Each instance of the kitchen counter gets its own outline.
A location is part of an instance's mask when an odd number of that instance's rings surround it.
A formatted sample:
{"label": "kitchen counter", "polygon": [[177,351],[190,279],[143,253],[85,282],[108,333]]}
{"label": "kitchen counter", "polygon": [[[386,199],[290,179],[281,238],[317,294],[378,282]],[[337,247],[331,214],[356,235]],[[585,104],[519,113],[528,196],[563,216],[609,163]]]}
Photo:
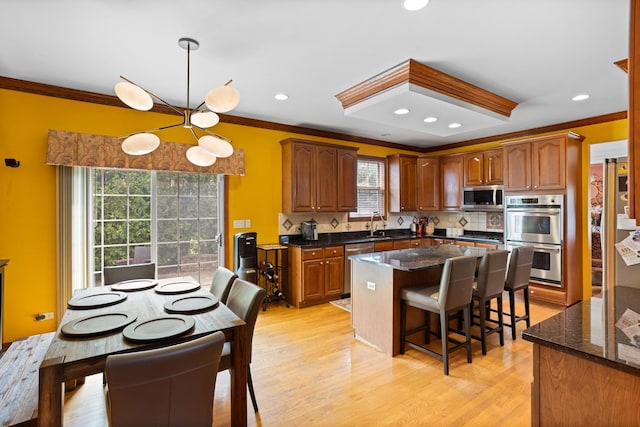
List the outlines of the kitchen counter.
{"label": "kitchen counter", "polygon": [[447,259],[455,256],[472,255],[480,258],[488,250],[484,248],[452,245],[439,245],[435,246],[419,247],[410,249],[396,250],[349,256],[351,260],[374,264],[378,266],[387,267],[405,271],[414,271],[443,265]]}
{"label": "kitchen counter", "polygon": [[[523,331],[522,336],[526,340],[534,343],[533,364],[534,381],[532,388],[532,425],[611,425],[612,420],[616,419],[616,425],[640,425],[640,412],[637,408],[637,402],[640,395],[640,343],[629,337],[619,326],[624,318],[636,328],[636,334],[628,332],[631,336],[637,335],[640,339],[640,289],[615,285],[612,295],[606,298],[593,298],[577,303],[558,314]],[[634,317],[629,315],[631,311],[639,314]]]}
{"label": "kitchen counter", "polygon": [[318,247],[323,247],[331,245],[345,245],[350,244],[411,239],[446,239],[498,244],[503,244],[503,233],[497,232],[464,231],[466,234],[453,237],[446,237],[446,229],[436,229],[433,235],[426,235],[418,236],[405,229],[399,230],[386,230],[383,235],[370,236],[370,232],[325,233],[319,234],[317,241],[311,241],[302,239],[301,235],[286,235],[280,236],[280,243],[293,246],[309,248]]}

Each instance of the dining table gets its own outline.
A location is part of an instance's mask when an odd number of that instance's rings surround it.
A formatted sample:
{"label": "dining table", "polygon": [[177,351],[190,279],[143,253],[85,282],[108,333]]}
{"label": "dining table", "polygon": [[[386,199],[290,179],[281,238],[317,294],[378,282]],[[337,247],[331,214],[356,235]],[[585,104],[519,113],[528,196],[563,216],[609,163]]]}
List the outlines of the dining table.
{"label": "dining table", "polygon": [[[247,375],[248,355],[238,349],[246,348],[246,323],[221,302],[213,300],[212,306],[201,310],[178,314],[171,308],[180,306],[177,301],[187,297],[197,300],[211,299],[211,294],[190,277],[158,279],[151,288],[137,290],[117,291],[108,286],[94,287],[75,291],[70,301],[39,369],[38,426],[59,426],[63,424],[64,386],[65,382],[104,371],[106,359],[110,355],[134,352],[169,346],[195,339],[221,330],[224,334],[226,341],[231,343],[230,393],[231,397],[231,424],[235,426],[247,426]],[[92,324],[88,319],[113,317],[117,314],[126,317],[129,325],[108,333],[92,333],[91,327],[84,331],[75,325]],[[183,319],[189,328],[164,337],[158,336],[158,327],[146,331],[138,326],[158,321],[157,326],[162,326],[159,318]],[[102,306],[84,305],[85,301],[104,302],[109,305]],[[174,284],[183,285],[184,292]]]}
{"label": "dining table", "polygon": [[[399,354],[401,329],[400,318],[400,293],[403,288],[416,285],[430,286],[440,283],[442,270],[447,259],[460,256],[473,256],[480,260],[485,253],[492,250],[478,247],[462,246],[450,244],[370,253],[350,256],[351,264],[351,317],[355,338],[371,346],[392,357]],[[411,328],[424,323],[424,316],[428,315],[425,311],[407,307],[407,326]]]}

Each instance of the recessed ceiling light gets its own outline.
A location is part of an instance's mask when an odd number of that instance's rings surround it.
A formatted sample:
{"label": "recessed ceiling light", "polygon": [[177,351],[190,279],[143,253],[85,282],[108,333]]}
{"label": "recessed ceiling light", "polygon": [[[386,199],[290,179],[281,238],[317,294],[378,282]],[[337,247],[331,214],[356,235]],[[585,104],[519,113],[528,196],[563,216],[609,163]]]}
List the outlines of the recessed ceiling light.
{"label": "recessed ceiling light", "polygon": [[286,100],[290,97],[289,96],[283,93],[279,93],[274,96],[274,97],[276,100],[280,100],[281,101]]}
{"label": "recessed ceiling light", "polygon": [[403,0],[403,8],[409,11],[416,11],[421,9],[427,6],[430,0]]}
{"label": "recessed ceiling light", "polygon": [[574,101],[582,101],[587,99],[591,96],[587,94],[578,94],[571,99]]}
{"label": "recessed ceiling light", "polygon": [[425,123],[432,123],[437,121],[438,119],[437,117],[429,116],[431,117],[426,117],[424,120]]}
{"label": "recessed ceiling light", "polygon": [[394,114],[399,115],[405,115],[409,113],[410,111],[409,109],[405,108],[400,108],[396,110],[395,109]]}
{"label": "recessed ceiling light", "polygon": [[461,123],[453,122],[455,123],[450,123],[448,126],[448,127],[453,129],[462,127],[462,124]]}

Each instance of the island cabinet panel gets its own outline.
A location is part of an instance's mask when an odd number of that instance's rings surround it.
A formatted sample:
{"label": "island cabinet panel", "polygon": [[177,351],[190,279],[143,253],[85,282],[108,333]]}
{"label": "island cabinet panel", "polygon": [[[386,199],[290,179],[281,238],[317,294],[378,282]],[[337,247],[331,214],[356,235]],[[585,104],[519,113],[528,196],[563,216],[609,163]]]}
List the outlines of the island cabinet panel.
{"label": "island cabinet panel", "polygon": [[283,212],[328,212],[349,211],[357,209],[357,148],[340,146],[293,139],[281,140],[282,150],[282,204]]}
{"label": "island cabinet panel", "polygon": [[344,276],[344,246],[330,246],[332,247],[303,249],[299,247],[289,247],[289,266],[290,302],[297,307],[303,307],[326,302],[340,298],[343,292]]}
{"label": "island cabinet panel", "polygon": [[464,153],[464,186],[499,185],[503,183],[503,158],[502,149],[468,153]]}
{"label": "island cabinet panel", "polygon": [[463,173],[464,169],[463,164],[463,155],[457,154],[458,155],[442,156],[440,164],[442,184],[442,197],[441,210],[459,210],[462,205],[462,195]]}
{"label": "island cabinet panel", "polygon": [[440,206],[440,160],[436,157],[424,157],[420,156],[417,161],[417,202],[419,211],[432,211],[439,210]]}
{"label": "island cabinet panel", "polygon": [[394,212],[415,211],[417,206],[416,178],[417,168],[417,156],[395,154],[387,157],[388,169],[388,183],[389,205],[389,211]]}

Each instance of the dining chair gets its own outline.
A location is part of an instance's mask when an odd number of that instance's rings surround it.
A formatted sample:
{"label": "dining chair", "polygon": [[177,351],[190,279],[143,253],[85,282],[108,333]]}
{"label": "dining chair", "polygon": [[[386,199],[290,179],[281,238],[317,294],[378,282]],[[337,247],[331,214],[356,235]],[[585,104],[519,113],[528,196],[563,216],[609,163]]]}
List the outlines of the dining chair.
{"label": "dining chair", "polygon": [[114,427],[127,426],[211,426],[213,422],[213,411],[216,377],[225,337],[223,332],[219,331],[187,342],[156,349],[108,356],[106,360],[105,371],[107,381],[106,402],[109,425]]}
{"label": "dining chair", "polygon": [[[509,265],[505,282],[505,289],[508,293],[509,297],[509,312],[503,314],[510,319],[510,323],[504,323],[504,326],[511,327],[512,339],[516,340],[516,323],[520,321],[525,321],[527,329],[530,325],[530,312],[528,288],[533,258],[533,248],[529,246],[521,246],[513,249],[510,256]],[[516,292],[523,290],[523,295],[525,314],[521,316],[516,315],[515,298]]]}
{"label": "dining chair", "polygon": [[[461,256],[449,258],[445,261],[439,285],[431,286],[418,285],[401,289],[400,323],[401,327],[400,342],[400,353],[405,354],[405,344],[443,360],[445,376],[449,374],[449,353],[462,348],[466,349],[468,363],[472,363],[470,325],[470,307],[477,260],[476,256]],[[426,344],[430,344],[430,335],[436,333],[431,331],[430,318],[430,313],[439,314],[440,324],[440,336],[442,343],[442,352],[440,353],[423,345],[407,340],[407,337],[417,332],[424,331]],[[449,336],[449,315],[462,310],[464,321],[463,325],[465,340],[459,341]],[[407,306],[427,311],[425,324],[411,329],[407,329]],[[455,345],[449,348],[449,342]]]}
{"label": "dining chair", "polygon": [[[479,264],[477,279],[473,286],[471,307],[470,305],[472,325],[477,325],[480,329],[480,337],[472,335],[472,338],[481,340],[482,354],[486,355],[486,347],[487,335],[497,333],[499,337],[500,346],[504,346],[503,307],[503,302],[502,298],[505,285],[508,257],[509,252],[505,250],[496,250],[485,253]],[[486,324],[490,320],[490,306],[493,299],[496,299],[498,318],[496,322],[498,326]],[[478,313],[476,316],[474,307],[477,300],[478,304]]]}
{"label": "dining chair", "polygon": [[[246,323],[246,330],[247,336],[246,340],[247,345],[245,349],[240,349],[240,351],[245,351],[248,359],[247,364],[247,383],[254,410],[258,413],[258,408],[254,390],[250,368],[252,353],[252,343],[255,326],[260,307],[266,295],[265,289],[242,279],[236,278],[230,290],[226,305],[232,311]],[[230,343],[226,342],[223,347],[222,354],[218,371],[228,370],[232,364]]]}
{"label": "dining chair", "polygon": [[146,263],[144,264],[138,264],[123,266],[117,266],[105,267],[103,268],[104,278],[104,285],[109,285],[128,280],[139,279],[155,279],[155,263]]}
{"label": "dining chair", "polygon": [[224,267],[218,267],[215,272],[212,281],[210,292],[215,296],[224,304],[226,304],[231,287],[234,281],[238,276],[232,271]]}

